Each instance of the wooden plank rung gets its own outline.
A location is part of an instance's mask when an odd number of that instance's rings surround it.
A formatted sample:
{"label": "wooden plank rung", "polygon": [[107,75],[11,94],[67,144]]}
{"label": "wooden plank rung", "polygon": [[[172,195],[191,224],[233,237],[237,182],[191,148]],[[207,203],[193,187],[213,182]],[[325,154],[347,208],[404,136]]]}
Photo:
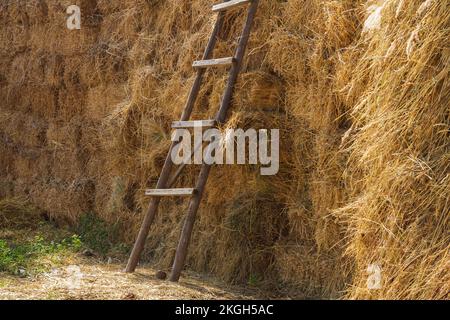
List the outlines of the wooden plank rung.
{"label": "wooden plank rung", "polygon": [[233,64],[235,61],[236,60],[232,57],[226,57],[228,58],[224,58],[205,60],[194,61],[193,66],[195,68],[204,68],[214,66],[224,66]]}
{"label": "wooden plank rung", "polygon": [[176,129],[187,128],[192,128],[201,127],[210,128],[215,126],[217,121],[213,120],[196,120],[194,121],[176,121],[172,123],[172,128]]}
{"label": "wooden plank rung", "polygon": [[230,1],[214,5],[212,9],[214,13],[215,12],[218,12],[227,10],[235,7],[244,5],[249,3],[253,0],[232,0]]}
{"label": "wooden plank rung", "polygon": [[148,196],[162,197],[165,196],[190,196],[194,194],[196,189],[192,188],[179,188],[177,189],[148,189],[145,191],[145,195]]}
{"label": "wooden plank rung", "polygon": [[217,4],[213,6],[213,11],[216,12],[223,11],[237,7],[245,5],[248,3],[252,2],[252,0],[233,0],[226,2]]}

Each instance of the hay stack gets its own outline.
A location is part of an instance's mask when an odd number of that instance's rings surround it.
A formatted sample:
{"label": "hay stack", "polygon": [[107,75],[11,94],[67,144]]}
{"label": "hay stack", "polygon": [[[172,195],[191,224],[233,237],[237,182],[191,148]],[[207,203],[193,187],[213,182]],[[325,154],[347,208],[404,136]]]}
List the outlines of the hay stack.
{"label": "hay stack", "polygon": [[[262,178],[254,165],[214,168],[194,233],[188,263],[190,268],[213,273],[231,282],[247,282],[285,288],[295,296],[340,298],[345,289],[350,298],[446,298],[448,230],[448,56],[448,11],[443,1],[290,0],[282,2],[262,0],[227,127],[279,128],[282,134],[280,175]],[[70,31],[65,28],[65,9],[70,1],[3,1],[0,5],[0,156],[2,184],[0,193],[25,194],[55,217],[74,221],[85,212],[94,211],[108,221],[122,224],[124,241],[132,242],[141,222],[141,213],[148,203],[142,191],[155,185],[170,142],[170,123],[179,117],[194,77],[190,63],[200,57],[214,22],[212,15],[205,15],[212,1],[124,1],[88,0],[78,1],[83,13],[82,31]],[[148,242],[146,258],[165,269],[170,266],[181,229],[184,200],[165,200]],[[216,113],[226,80],[223,69],[208,72],[195,109],[194,119],[209,119]],[[219,58],[232,54],[243,19],[237,10],[228,15],[215,54]],[[383,288],[378,290],[367,290],[367,266],[378,262],[383,270]],[[181,178],[179,186],[193,185],[197,169],[192,166]]]}
{"label": "hay stack", "polygon": [[[342,208],[335,212],[336,216],[342,217],[348,225],[348,236],[347,254],[355,259],[354,285],[347,295],[352,298],[412,299],[448,299],[449,285],[448,261],[449,229],[449,136],[449,49],[445,43],[449,36],[450,15],[446,4],[438,1],[411,1],[406,4],[402,2],[386,2],[382,12],[381,28],[369,34],[361,41],[358,63],[349,65],[354,71],[344,90],[349,97],[356,94],[351,88],[360,88],[359,96],[351,111],[353,126],[346,149],[350,156],[346,179],[352,187],[351,200]],[[380,290],[367,290],[367,269],[369,264],[378,264],[382,270],[382,286]]]}

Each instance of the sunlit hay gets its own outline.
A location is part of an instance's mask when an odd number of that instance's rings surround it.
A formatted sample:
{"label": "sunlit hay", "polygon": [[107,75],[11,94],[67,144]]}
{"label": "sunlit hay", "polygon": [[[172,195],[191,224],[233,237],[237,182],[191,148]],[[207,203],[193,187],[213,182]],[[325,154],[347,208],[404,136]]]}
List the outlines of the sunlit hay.
{"label": "sunlit hay", "polygon": [[291,177],[286,180],[290,182],[284,185],[290,189],[285,193],[286,199],[288,219],[289,238],[298,241],[307,240],[311,239],[314,231],[315,223],[314,215],[310,198],[309,185],[311,172],[314,165],[312,161],[312,134],[308,129],[304,122],[298,121],[296,127],[291,127],[287,134],[291,135],[290,146],[287,152],[290,156],[288,157],[289,169]]}
{"label": "sunlit hay", "polygon": [[274,112],[280,111],[283,90],[282,87],[282,83],[280,79],[264,72],[250,72],[248,73],[243,73],[235,89],[236,94],[233,102],[234,106],[234,110],[238,110]]}
{"label": "sunlit hay", "polygon": [[289,82],[300,81],[302,80],[306,73],[306,59],[301,58],[309,55],[307,42],[302,34],[295,34],[282,30],[278,30],[273,33],[268,41],[269,45],[269,51],[266,60],[269,65],[271,65],[275,72]]}
{"label": "sunlit hay", "polygon": [[323,12],[323,5],[327,1],[306,0],[302,1],[287,1],[281,6],[282,10],[282,16],[279,22],[290,31],[297,31],[301,30],[302,33],[306,32],[310,35],[313,35],[314,31],[314,28],[317,28],[318,19],[319,19],[321,12]]}
{"label": "sunlit hay", "polygon": [[[190,68],[191,61],[200,57],[213,21],[210,15],[198,15],[210,6],[209,1],[202,1],[189,6],[179,6],[173,2],[155,3],[153,8],[166,9],[166,16],[145,13],[146,23],[142,21],[141,8],[130,2],[120,6],[115,5],[110,14],[103,17],[103,27],[97,42],[87,48],[85,57],[71,58],[72,63],[60,71],[57,58],[53,60],[51,71],[46,75],[54,86],[63,83],[73,99],[63,92],[57,96],[59,109],[55,116],[66,121],[82,113],[91,121],[112,110],[95,130],[82,129],[75,137],[81,142],[74,145],[77,152],[84,150],[89,156],[81,161],[80,172],[87,172],[96,183],[95,196],[88,199],[95,203],[84,208],[61,200],[51,188],[47,193],[52,197],[39,194],[43,206],[71,218],[77,210],[82,211],[92,206],[102,215],[112,220],[146,208],[149,200],[142,194],[145,188],[154,186],[168,147],[170,122],[179,118],[193,77]],[[273,281],[276,260],[272,247],[283,232],[292,227],[294,237],[308,236],[301,231],[303,218],[295,215],[310,214],[299,210],[296,205],[309,207],[307,197],[301,191],[307,182],[306,168],[296,169],[295,163],[300,166],[310,144],[302,139],[312,134],[306,125],[294,126],[292,113],[284,114],[287,109],[284,93],[284,81],[299,79],[307,83],[305,59],[293,62],[290,70],[278,63],[264,57],[275,43],[267,43],[270,34],[280,33],[276,21],[284,13],[284,22],[290,13],[284,8],[293,6],[293,0],[286,4],[263,1],[250,42],[248,54],[236,93],[227,127],[256,128],[278,128],[282,130],[281,171],[277,177],[259,178],[259,166],[225,167],[214,168],[210,183],[225,178],[228,185],[239,184],[236,192],[225,199],[223,189],[211,184],[205,197],[206,206],[199,212],[199,234],[194,236],[189,265],[194,268],[216,273],[227,280],[253,283]],[[177,200],[164,201],[157,223],[160,228],[150,234],[147,255],[166,267],[171,263],[181,227],[184,210],[180,210]],[[195,119],[213,118],[220,103],[227,77],[226,70],[207,71],[194,114]],[[237,10],[226,16],[224,29],[217,44],[216,57],[229,56],[235,47],[235,41],[222,41],[226,38],[235,39],[242,27],[241,15]],[[130,68],[126,101],[116,105],[115,97],[106,103],[101,96],[105,82],[123,82],[123,68]],[[36,41],[35,46],[63,54],[76,49],[63,43],[62,48],[53,49],[56,45]],[[299,39],[308,39],[308,43],[300,43],[299,57],[307,56],[312,32],[306,27]],[[191,168],[182,177],[179,186],[194,185],[195,170]],[[287,205],[292,183],[298,185],[297,179],[302,179],[295,198]],[[310,22],[309,16],[319,10],[316,5],[313,10],[303,9],[303,22]],[[133,215],[132,234],[136,234],[141,219],[141,215]],[[52,208],[51,201],[58,201],[71,208],[69,212],[57,204]],[[90,38],[83,39],[77,50],[84,50]],[[221,226],[213,233],[208,232],[214,221]],[[224,255],[230,255],[230,264],[221,264]],[[63,158],[77,166],[80,162],[72,158]],[[71,191],[66,199],[76,200],[77,196]],[[107,5],[102,1],[98,7],[105,12]],[[85,120],[85,126],[96,126],[95,122]],[[246,252],[233,250],[237,246],[243,246]],[[69,170],[66,179],[77,179],[71,175]],[[68,41],[73,41],[77,35],[71,34]],[[134,236],[127,234],[127,240],[132,241]],[[289,33],[295,27],[288,23]],[[62,150],[58,153],[64,157],[67,153]],[[292,220],[285,219],[288,211]],[[64,184],[57,190],[66,190]],[[283,43],[278,50],[283,50]]]}
{"label": "sunlit hay", "polygon": [[[316,28],[328,28],[318,33],[316,42],[306,42],[309,46],[304,63],[303,78],[298,78],[287,91],[287,112],[291,114],[303,124],[303,128],[297,129],[304,146],[309,146],[310,150],[306,152],[299,149],[306,157],[302,160],[313,164],[309,167],[300,163],[296,165],[300,178],[307,181],[304,185],[298,184],[295,188],[299,191],[290,200],[290,214],[292,218],[301,213],[306,214],[299,221],[304,221],[303,227],[299,228],[296,220],[291,220],[291,237],[299,238],[304,241],[314,238],[314,249],[323,255],[318,255],[318,259],[327,254],[338,256],[342,246],[340,242],[342,229],[331,215],[332,210],[343,204],[345,200],[345,194],[341,181],[341,174],[345,158],[338,153],[339,141],[338,137],[343,130],[339,126],[347,126],[343,108],[334,98],[332,79],[328,76],[339,60],[335,58],[339,53],[335,51],[349,42],[356,32],[356,18],[353,13],[354,7],[343,3],[331,2],[316,12],[326,23]],[[350,33],[347,35],[333,33],[332,24],[341,24],[347,27],[341,27]],[[326,289],[327,294],[341,290],[343,286]],[[300,275],[295,282],[299,283]],[[305,192],[309,193],[305,199]],[[305,131],[310,133],[305,135]]]}
{"label": "sunlit hay", "polygon": [[[362,97],[352,111],[356,128],[349,146],[350,158],[347,179],[353,187],[352,201],[335,214],[347,220],[348,254],[354,257],[357,264],[353,287],[348,290],[348,297],[355,298],[412,299],[448,299],[448,293],[448,201],[448,131],[448,56],[441,45],[449,35],[448,30],[443,27],[450,19],[448,11],[443,3],[433,2],[424,13],[416,14],[423,4],[420,0],[402,4],[402,23],[398,25],[395,15],[385,15],[385,34],[389,34],[389,40],[398,42],[392,53],[397,59],[380,59],[373,53],[385,48],[386,36],[374,35],[360,64],[356,65],[351,82],[364,83]],[[367,269],[372,263],[381,269],[382,282],[379,290],[370,290],[367,285]],[[428,34],[419,32],[414,50],[408,50],[408,37],[420,25]]]}
{"label": "sunlit hay", "polygon": [[[314,248],[314,243],[305,240],[302,244],[291,242],[278,244],[275,248],[276,264],[277,275],[279,276],[278,280],[285,285],[282,291],[289,295],[298,295],[307,292],[309,298],[320,298],[324,296],[336,299],[341,297],[341,291],[351,279],[351,275],[348,262],[338,254],[332,251],[328,252],[317,252]],[[302,287],[303,291],[297,289]],[[333,268],[329,267],[333,264]]]}
{"label": "sunlit hay", "polygon": [[351,81],[353,73],[353,67],[354,61],[359,61],[360,57],[363,53],[362,43],[360,46],[356,46],[350,50],[346,50],[342,52],[339,56],[340,62],[336,67],[336,74],[334,79],[335,91],[336,95],[339,100],[346,108],[350,108],[355,105],[357,100],[359,99],[360,95],[363,90],[364,83],[362,82]]}
{"label": "sunlit hay", "polygon": [[[281,163],[279,175],[261,178],[259,165],[214,166],[200,210],[188,256],[188,268],[211,273],[233,282],[288,288],[294,296],[340,298],[345,289],[349,298],[448,298],[447,248],[448,148],[448,31],[449,13],[442,1],[410,1],[262,0],[232,103],[228,122],[220,128],[281,129]],[[35,204],[50,212],[53,217],[75,221],[80,214],[93,211],[111,223],[121,221],[124,242],[133,243],[149,201],[143,190],[155,186],[170,144],[171,122],[179,119],[196,74],[190,64],[201,57],[215,20],[210,0],[185,2],[152,0],[127,1],[82,1],[82,30],[67,30],[65,9],[72,3],[65,1],[1,2],[0,7],[0,97],[3,102],[0,114],[1,181],[17,194],[27,194]],[[144,259],[167,269],[172,263],[187,206],[187,199],[165,199],[148,239]],[[192,118],[198,120],[215,118],[227,81],[227,68],[210,68],[206,72]],[[245,14],[241,9],[228,12],[214,52],[215,58],[233,55]],[[386,285],[380,290],[367,290],[368,264],[381,265]],[[175,187],[194,187],[199,166],[189,166]]]}
{"label": "sunlit hay", "polygon": [[[324,1],[321,7],[323,11],[324,22],[323,31],[319,34],[322,35],[324,40],[323,45],[330,51],[347,47],[353,42],[359,27],[358,8],[354,0],[346,0],[342,1]],[[359,3],[363,1],[355,1]]]}

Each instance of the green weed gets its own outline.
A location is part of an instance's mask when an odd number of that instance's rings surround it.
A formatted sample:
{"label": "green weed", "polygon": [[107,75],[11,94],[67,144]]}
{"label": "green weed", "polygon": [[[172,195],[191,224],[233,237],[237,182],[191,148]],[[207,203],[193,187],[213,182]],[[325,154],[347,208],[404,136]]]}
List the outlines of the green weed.
{"label": "green weed", "polygon": [[6,241],[0,239],[0,272],[7,272],[15,275],[24,276],[47,271],[55,261],[56,256],[62,256],[80,251],[83,245],[81,240],[78,236],[74,235],[72,237],[66,238],[58,242],[51,241],[47,241],[41,236],[36,236],[31,240],[16,244],[9,243]]}

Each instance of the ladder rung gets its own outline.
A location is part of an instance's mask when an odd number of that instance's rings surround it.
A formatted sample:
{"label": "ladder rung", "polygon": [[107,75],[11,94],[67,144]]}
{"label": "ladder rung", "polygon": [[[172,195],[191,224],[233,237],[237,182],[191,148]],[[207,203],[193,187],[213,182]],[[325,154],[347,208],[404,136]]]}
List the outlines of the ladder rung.
{"label": "ladder rung", "polygon": [[214,11],[212,12],[217,12],[227,10],[235,7],[244,5],[251,2],[253,0],[232,0],[227,2],[214,5],[212,9]]}
{"label": "ladder rung", "polygon": [[178,189],[149,189],[145,191],[145,195],[148,196],[162,197],[165,196],[190,196],[194,194],[196,189],[192,188],[180,188]]}
{"label": "ladder rung", "polygon": [[173,122],[172,127],[172,128],[176,129],[177,128],[186,128],[205,127],[213,127],[216,125],[216,121],[214,120],[198,120],[196,121],[177,121]]}
{"label": "ladder rung", "polygon": [[212,66],[222,66],[234,64],[235,60],[233,57],[226,57],[228,58],[224,58],[205,60],[194,61],[193,66],[195,68],[204,68]]}

